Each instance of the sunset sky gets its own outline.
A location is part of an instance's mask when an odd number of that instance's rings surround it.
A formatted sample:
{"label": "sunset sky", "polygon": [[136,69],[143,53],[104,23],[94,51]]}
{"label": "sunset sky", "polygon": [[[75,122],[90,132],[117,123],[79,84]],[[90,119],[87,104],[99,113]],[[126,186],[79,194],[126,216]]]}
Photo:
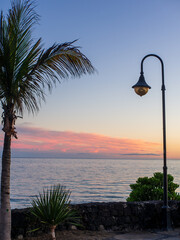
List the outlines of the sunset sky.
{"label": "sunset sky", "polygon": [[[44,47],[48,47],[55,43],[61,43],[78,39],[76,45],[80,46],[82,51],[91,61],[97,71],[94,75],[83,76],[79,79],[62,80],[62,84],[56,86],[50,95],[47,91],[46,103],[42,103],[40,112],[34,116],[25,113],[22,119],[18,119],[16,126],[18,133],[18,140],[13,139],[13,156],[83,158],[120,158],[137,159],[162,158],[162,137],[161,82],[161,65],[157,58],[147,58],[144,63],[144,72],[146,81],[153,88],[142,98],[135,94],[132,87],[138,80],[140,71],[140,61],[146,54],[153,53],[158,55],[163,59],[165,67],[167,134],[167,150],[169,159],[180,159],[180,34],[180,0],[69,0],[36,0],[36,10],[40,17],[39,23],[34,30],[34,40],[42,36]],[[11,6],[10,0],[1,0],[1,9],[5,14]],[[3,139],[3,131],[0,135],[1,144]]]}

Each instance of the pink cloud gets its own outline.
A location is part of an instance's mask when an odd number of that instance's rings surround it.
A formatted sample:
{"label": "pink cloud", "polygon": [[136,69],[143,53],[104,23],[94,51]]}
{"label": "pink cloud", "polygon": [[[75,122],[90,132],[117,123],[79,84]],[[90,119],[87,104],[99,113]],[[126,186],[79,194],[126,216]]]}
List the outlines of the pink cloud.
{"label": "pink cloud", "polygon": [[[85,133],[77,133],[69,131],[52,131],[45,129],[30,127],[18,127],[18,140],[13,139],[12,143],[12,147],[15,152],[23,152],[42,153],[56,154],[56,156],[70,156],[83,157],[116,158],[139,158],[143,157],[150,158],[159,156],[161,152],[161,146],[159,143],[147,142],[142,140],[132,139],[127,139],[115,138],[97,134]],[[2,144],[1,140],[0,142],[1,146]]]}

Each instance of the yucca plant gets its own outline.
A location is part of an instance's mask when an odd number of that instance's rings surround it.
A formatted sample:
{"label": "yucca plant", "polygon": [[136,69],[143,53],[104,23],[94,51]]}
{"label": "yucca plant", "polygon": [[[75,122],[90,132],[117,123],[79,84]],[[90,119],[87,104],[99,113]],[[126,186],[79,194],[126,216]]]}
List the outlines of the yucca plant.
{"label": "yucca plant", "polygon": [[55,233],[56,226],[65,222],[71,223],[75,225],[79,225],[79,222],[80,218],[77,214],[77,212],[70,207],[70,191],[65,189],[65,187],[59,184],[57,185],[51,186],[51,188],[46,190],[44,188],[42,193],[39,193],[39,196],[36,196],[34,200],[33,198],[31,205],[32,203],[31,213],[43,224],[47,225],[50,229],[50,233],[53,240],[57,239],[56,238]]}

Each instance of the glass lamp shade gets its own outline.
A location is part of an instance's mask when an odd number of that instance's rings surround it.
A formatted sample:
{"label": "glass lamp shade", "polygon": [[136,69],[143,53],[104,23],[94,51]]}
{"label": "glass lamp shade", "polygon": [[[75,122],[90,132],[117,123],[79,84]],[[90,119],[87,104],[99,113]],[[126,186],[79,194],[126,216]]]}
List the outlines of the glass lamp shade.
{"label": "glass lamp shade", "polygon": [[134,90],[136,93],[137,94],[140,96],[142,96],[146,94],[148,92],[149,88],[148,87],[144,87],[140,86],[141,87],[134,87]]}
{"label": "glass lamp shade", "polygon": [[133,86],[131,87],[134,88],[135,92],[140,96],[142,96],[146,94],[151,87],[146,83],[143,73],[142,72],[137,83]]}

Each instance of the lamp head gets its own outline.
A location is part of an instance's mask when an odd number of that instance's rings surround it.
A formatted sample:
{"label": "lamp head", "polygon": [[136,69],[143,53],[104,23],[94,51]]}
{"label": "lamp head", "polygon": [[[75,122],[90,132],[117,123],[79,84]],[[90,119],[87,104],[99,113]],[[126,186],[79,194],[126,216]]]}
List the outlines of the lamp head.
{"label": "lamp head", "polygon": [[133,87],[136,93],[137,94],[141,96],[145,95],[151,87],[146,83],[143,73],[141,73],[141,74],[138,81],[135,85],[132,86],[132,89]]}

